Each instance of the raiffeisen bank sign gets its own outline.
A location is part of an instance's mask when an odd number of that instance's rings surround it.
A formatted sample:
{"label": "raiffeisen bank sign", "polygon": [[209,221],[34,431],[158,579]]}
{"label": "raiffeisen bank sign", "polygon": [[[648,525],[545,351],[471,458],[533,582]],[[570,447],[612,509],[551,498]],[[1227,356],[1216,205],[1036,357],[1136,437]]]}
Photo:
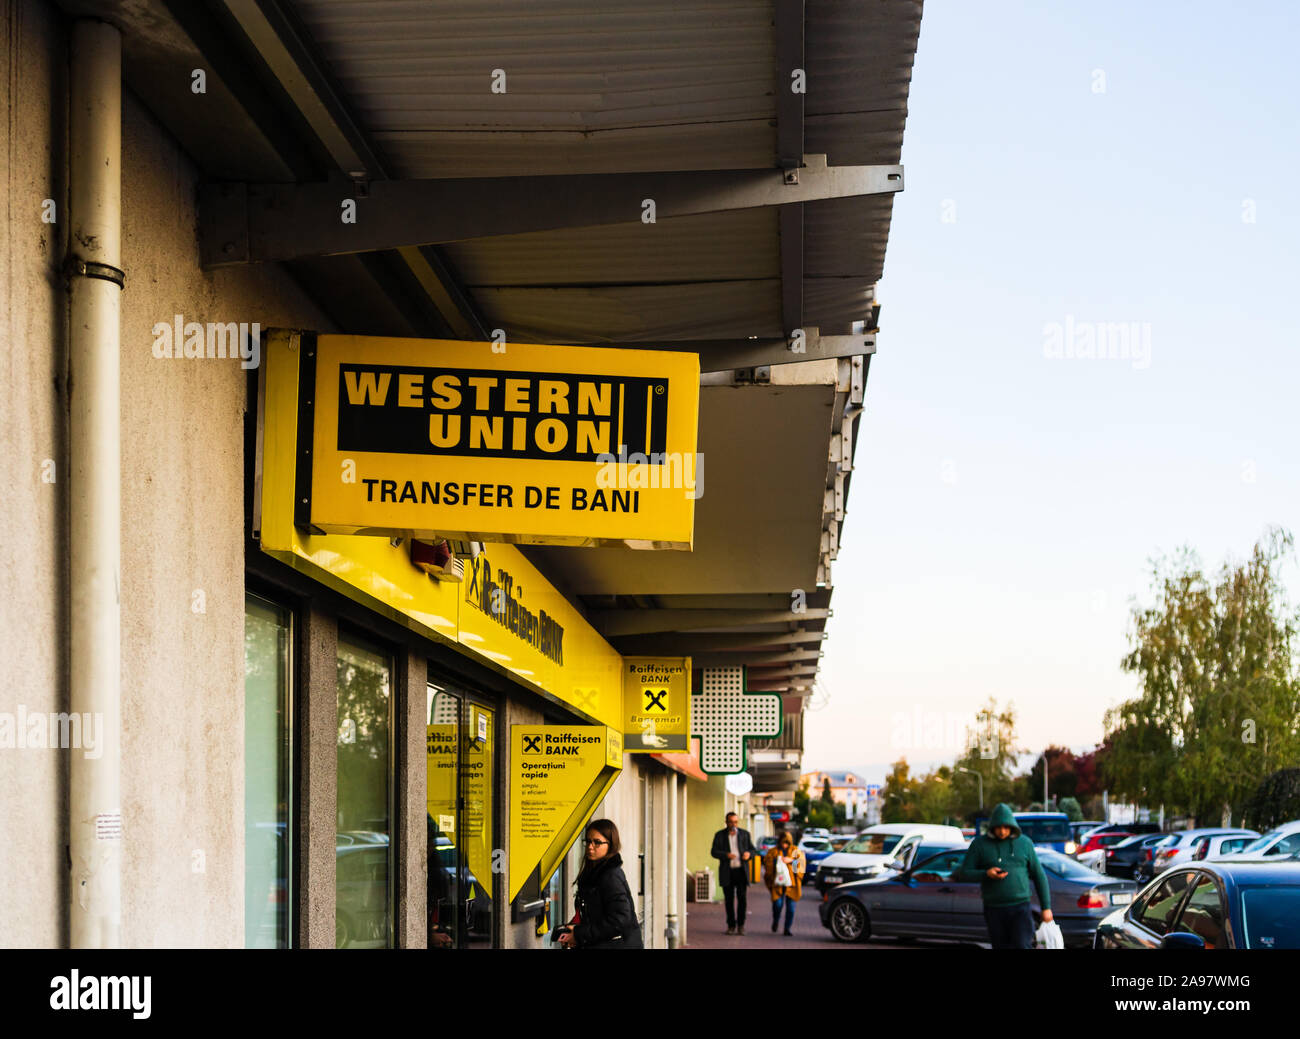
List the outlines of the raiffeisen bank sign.
{"label": "raiffeisen bank sign", "polygon": [[690,549],[700,467],[696,452],[699,368],[696,354],[661,351],[301,334],[299,343],[297,523],[324,533],[438,536],[471,540],[566,544],[628,543],[636,547]]}

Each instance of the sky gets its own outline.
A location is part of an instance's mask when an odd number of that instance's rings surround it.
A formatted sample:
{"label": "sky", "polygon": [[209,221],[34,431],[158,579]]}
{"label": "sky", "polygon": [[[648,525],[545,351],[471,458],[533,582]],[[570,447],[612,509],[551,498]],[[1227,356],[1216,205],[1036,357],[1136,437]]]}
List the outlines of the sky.
{"label": "sky", "polygon": [[[1300,102],[1300,4],[1277,2],[1010,3],[927,0],[922,21],[903,146],[905,190],[896,198],[884,274],[878,288],[881,330],[869,375],[817,696],[805,721],[804,770],[857,768],[878,781],[900,756],[917,769],[958,757],[964,726],[989,697],[1015,704],[1020,745],[1039,751],[1051,742],[1083,750],[1101,740],[1105,710],[1137,693],[1135,680],[1122,672],[1131,596],[1150,603],[1150,560],[1189,545],[1210,569],[1244,556],[1272,524],[1300,533]],[[1294,602],[1300,575],[1292,565],[1284,576]]]}

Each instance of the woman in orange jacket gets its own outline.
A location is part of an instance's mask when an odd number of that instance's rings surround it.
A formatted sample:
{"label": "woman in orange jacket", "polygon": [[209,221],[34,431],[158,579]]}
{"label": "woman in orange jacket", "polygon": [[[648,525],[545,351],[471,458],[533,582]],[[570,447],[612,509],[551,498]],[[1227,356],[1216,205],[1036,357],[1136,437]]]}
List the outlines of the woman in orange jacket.
{"label": "woman in orange jacket", "polygon": [[773,910],[771,930],[776,932],[783,906],[785,911],[784,935],[791,935],[791,926],[795,910],[795,904],[801,896],[803,878],[806,871],[806,856],[794,843],[788,831],[782,830],[777,835],[777,844],[764,855],[764,879],[770,891],[773,902]]}

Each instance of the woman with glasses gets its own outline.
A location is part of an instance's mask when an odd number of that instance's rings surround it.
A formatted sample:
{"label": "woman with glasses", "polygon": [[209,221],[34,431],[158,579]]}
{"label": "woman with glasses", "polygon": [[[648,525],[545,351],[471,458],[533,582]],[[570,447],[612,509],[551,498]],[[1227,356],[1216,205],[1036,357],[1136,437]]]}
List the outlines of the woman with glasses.
{"label": "woman with glasses", "polygon": [[584,863],[577,879],[576,913],[569,925],[559,929],[558,941],[566,948],[642,949],[643,945],[633,897],[622,867],[618,829],[611,820],[601,819],[591,822],[586,830]]}
{"label": "woman with glasses", "polygon": [[795,904],[801,897],[802,882],[806,869],[806,858],[803,852],[795,845],[788,831],[782,830],[777,834],[777,843],[764,855],[764,879],[770,891],[773,902],[772,931],[777,931],[783,907],[785,912],[784,935],[792,935],[791,926],[795,910]]}

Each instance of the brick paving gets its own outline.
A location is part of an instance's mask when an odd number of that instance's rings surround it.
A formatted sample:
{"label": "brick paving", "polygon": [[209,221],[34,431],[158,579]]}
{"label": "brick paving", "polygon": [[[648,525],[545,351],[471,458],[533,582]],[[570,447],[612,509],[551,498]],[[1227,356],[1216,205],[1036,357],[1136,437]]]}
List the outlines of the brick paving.
{"label": "brick paving", "polygon": [[979,945],[937,940],[906,942],[888,938],[861,943],[839,943],[821,923],[818,912],[818,893],[810,887],[797,907],[790,937],[783,936],[780,926],[774,934],[771,930],[771,901],[763,885],[750,885],[749,912],[744,936],[726,935],[725,905],[721,902],[687,904],[688,930],[688,949],[835,949],[876,951],[955,948],[978,949]]}
{"label": "brick paving", "polygon": [[878,942],[851,944],[836,941],[820,921],[818,913],[818,897],[815,890],[808,892],[798,904],[790,937],[783,936],[780,926],[774,934],[771,930],[771,902],[767,890],[761,885],[751,885],[749,893],[749,913],[744,936],[727,936],[725,906],[721,903],[687,903],[689,949],[866,949],[907,948],[892,942]]}

